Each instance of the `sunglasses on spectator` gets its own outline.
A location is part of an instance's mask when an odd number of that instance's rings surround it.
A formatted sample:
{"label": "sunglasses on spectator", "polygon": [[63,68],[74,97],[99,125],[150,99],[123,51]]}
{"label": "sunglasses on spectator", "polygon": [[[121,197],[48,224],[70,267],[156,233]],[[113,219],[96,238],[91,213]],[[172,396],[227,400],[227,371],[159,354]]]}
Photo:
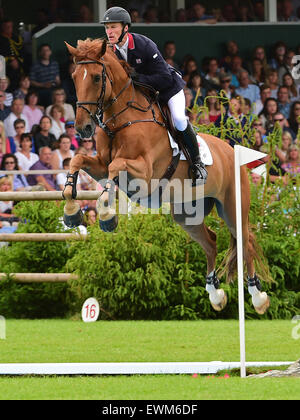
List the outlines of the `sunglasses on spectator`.
{"label": "sunglasses on spectator", "polygon": [[221,83],[230,83],[230,80],[226,79],[227,80],[221,80]]}
{"label": "sunglasses on spectator", "polygon": [[282,118],[280,119],[274,119],[274,122],[281,122],[285,120]]}
{"label": "sunglasses on spectator", "polygon": [[83,140],[83,142],[93,142],[93,140]]}
{"label": "sunglasses on spectator", "polygon": [[72,125],[68,124],[70,125],[66,125],[66,128],[74,128],[75,126],[71,124]]}
{"label": "sunglasses on spectator", "polygon": [[252,125],[257,126],[263,126],[263,124],[261,123],[255,123]]}

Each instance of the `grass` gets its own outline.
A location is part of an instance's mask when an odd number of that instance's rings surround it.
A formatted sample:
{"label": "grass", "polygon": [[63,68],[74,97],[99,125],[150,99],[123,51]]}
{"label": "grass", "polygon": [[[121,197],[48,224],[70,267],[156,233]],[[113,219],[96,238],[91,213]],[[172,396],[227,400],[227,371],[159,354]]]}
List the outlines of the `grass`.
{"label": "grass", "polygon": [[[215,360],[228,361],[239,361],[239,334],[237,321],[168,321],[164,322],[124,321],[103,321],[87,324],[80,321],[62,320],[6,320],[6,340],[0,340],[0,363],[93,362],[102,362],[211,361]],[[263,379],[251,378],[241,379],[228,371],[230,378],[225,378],[222,371],[222,376],[162,375],[107,376],[0,377],[0,399],[119,399],[124,400],[161,399],[300,399],[300,378],[267,378]],[[295,325],[288,321],[284,320],[262,321],[246,321],[246,361],[293,361],[299,359],[300,353],[299,341],[292,338],[292,329]]]}

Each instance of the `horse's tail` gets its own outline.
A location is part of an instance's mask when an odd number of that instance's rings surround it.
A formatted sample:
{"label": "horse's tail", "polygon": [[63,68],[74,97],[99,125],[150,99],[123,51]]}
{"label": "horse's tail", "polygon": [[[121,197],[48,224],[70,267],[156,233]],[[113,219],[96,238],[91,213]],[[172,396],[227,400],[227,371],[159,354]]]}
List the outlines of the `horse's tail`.
{"label": "horse's tail", "polygon": [[[272,282],[273,280],[271,276],[267,260],[264,256],[263,252],[256,239],[254,234],[249,227],[249,246],[251,247],[253,256],[256,274],[262,279],[267,282]],[[218,271],[218,275],[221,277],[225,274],[227,283],[233,282],[236,276],[237,270],[237,242],[235,237],[231,233],[230,241],[230,245],[228,250],[222,262]]]}

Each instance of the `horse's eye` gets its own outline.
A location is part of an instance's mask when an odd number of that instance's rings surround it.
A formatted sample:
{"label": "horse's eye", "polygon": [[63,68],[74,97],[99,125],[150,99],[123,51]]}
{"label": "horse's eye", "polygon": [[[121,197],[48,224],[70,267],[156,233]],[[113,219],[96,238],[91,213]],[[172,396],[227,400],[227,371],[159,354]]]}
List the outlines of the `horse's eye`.
{"label": "horse's eye", "polygon": [[94,75],[94,81],[95,83],[99,83],[101,79],[101,76],[100,75],[96,75],[95,77]]}

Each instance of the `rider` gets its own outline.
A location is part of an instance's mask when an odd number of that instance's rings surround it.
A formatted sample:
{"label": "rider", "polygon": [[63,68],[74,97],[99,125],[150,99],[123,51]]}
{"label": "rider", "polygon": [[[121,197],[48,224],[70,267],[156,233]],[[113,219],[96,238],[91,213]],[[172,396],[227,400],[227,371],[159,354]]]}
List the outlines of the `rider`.
{"label": "rider", "polygon": [[171,113],[175,128],[181,133],[183,141],[189,152],[193,164],[192,169],[195,180],[195,184],[206,183],[207,172],[200,158],[197,137],[185,113],[186,104],[183,88],[185,83],[177,72],[165,62],[156,44],[148,38],[142,35],[128,32],[131,22],[131,18],[128,12],[124,9],[120,7],[111,7],[105,13],[101,23],[105,25],[106,34],[110,43],[114,46],[115,52],[119,59],[126,60],[135,71],[132,77],[133,79],[151,86],[158,91],[160,100],[168,104]]}

